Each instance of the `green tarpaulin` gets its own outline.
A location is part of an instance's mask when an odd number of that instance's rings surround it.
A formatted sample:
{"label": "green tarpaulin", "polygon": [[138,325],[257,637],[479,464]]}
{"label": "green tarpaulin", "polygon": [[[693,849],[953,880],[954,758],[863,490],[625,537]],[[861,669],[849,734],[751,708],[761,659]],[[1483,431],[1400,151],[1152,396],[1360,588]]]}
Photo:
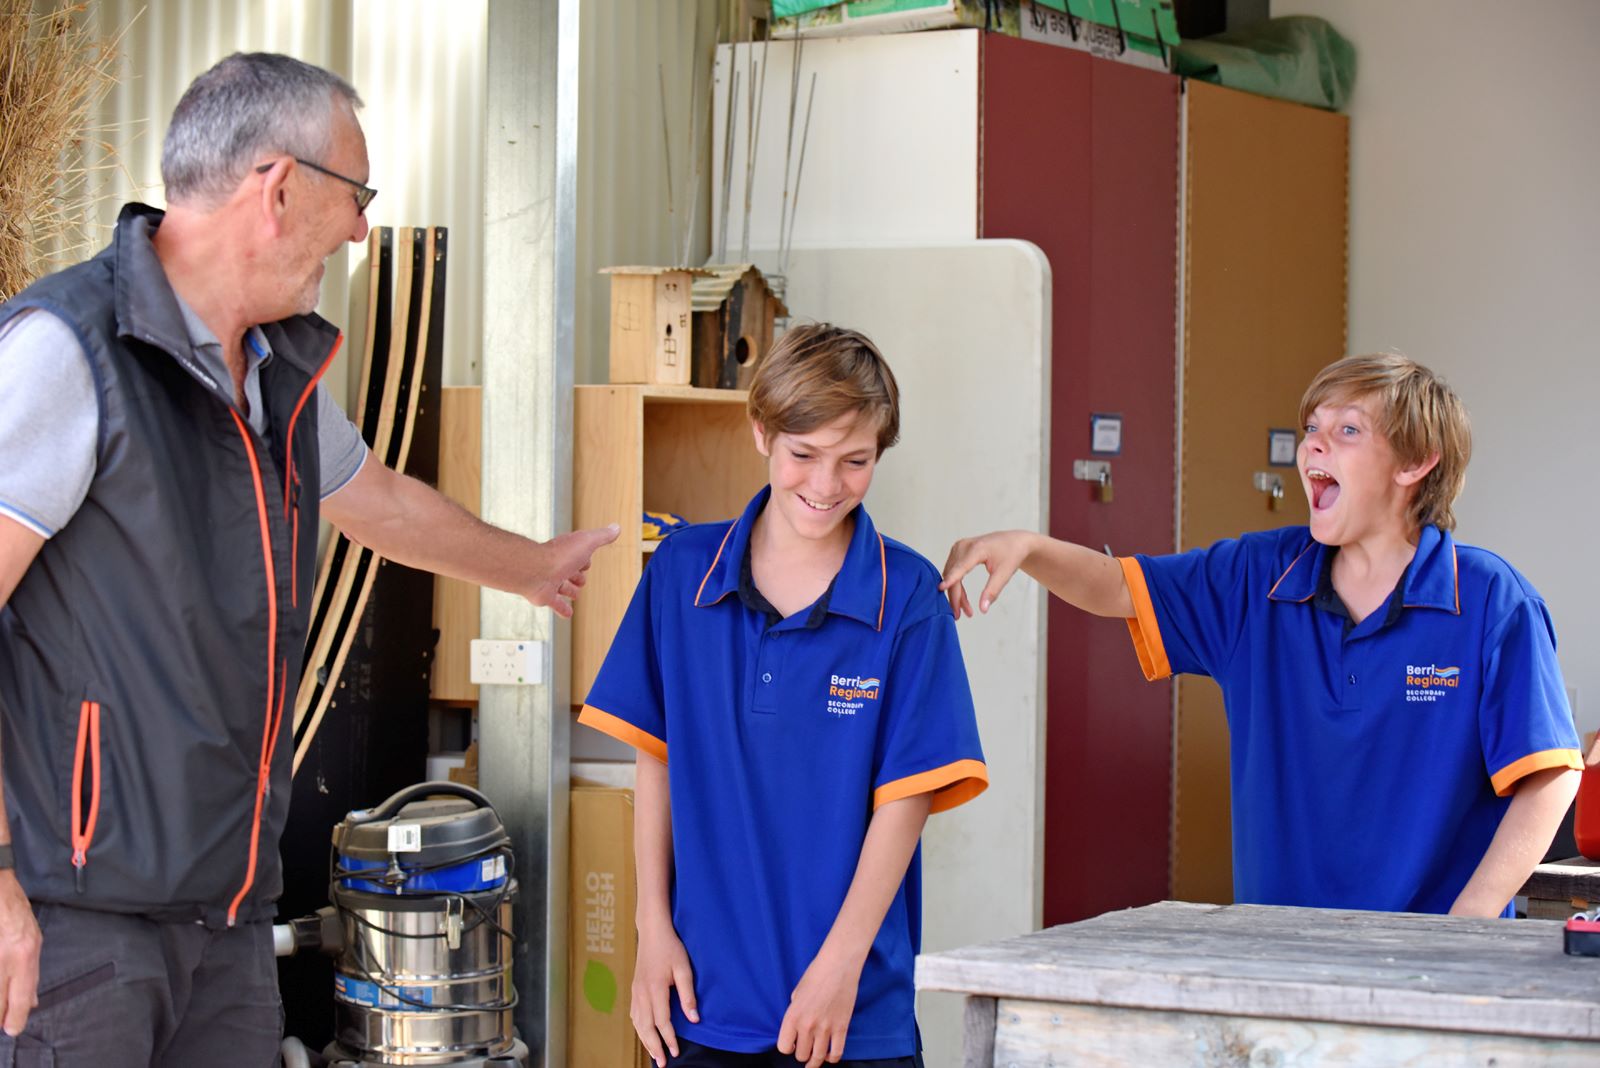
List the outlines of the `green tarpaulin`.
{"label": "green tarpaulin", "polygon": [[1212,37],[1186,41],[1174,49],[1174,69],[1178,74],[1250,92],[1333,110],[1342,109],[1347,103],[1354,84],[1356,59],[1354,47],[1324,20],[1304,15],[1277,18]]}

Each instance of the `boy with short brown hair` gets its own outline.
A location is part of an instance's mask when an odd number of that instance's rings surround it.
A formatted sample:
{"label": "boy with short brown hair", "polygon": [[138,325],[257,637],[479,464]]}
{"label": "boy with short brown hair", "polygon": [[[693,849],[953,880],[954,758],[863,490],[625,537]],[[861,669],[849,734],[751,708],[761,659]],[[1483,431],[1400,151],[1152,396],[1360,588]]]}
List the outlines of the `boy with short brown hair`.
{"label": "boy with short brown hair", "polygon": [[1114,560],[1093,550],[1018,530],[959,541],[951,550],[942,585],[958,613],[973,614],[960,579],[981,563],[991,573],[978,605],[985,612],[1014,572],[1023,570],[1068,602],[1095,614],[1125,618],[1147,678],[1187,672],[1212,676],[1223,688],[1230,738],[1235,896],[1239,902],[1501,916],[1547,848],[1575,793],[1582,764],[1545,604],[1527,580],[1497,555],[1453,542],[1454,507],[1470,454],[1470,423],[1457,395],[1431,371],[1399,355],[1374,355],[1339,360],[1315,376],[1302,401],[1298,468],[1311,509],[1310,525],[1258,532],[1185,553]]}
{"label": "boy with short brown hair", "polygon": [[920,942],[919,836],[927,815],[969,801],[988,784],[953,618],[933,566],[910,549],[877,533],[862,504],[880,454],[898,438],[898,390],[882,354],[861,334],[826,325],[789,329],[759,367],[748,400],[755,446],[769,461],[769,482],[737,520],[686,527],[671,534],[653,555],[579,720],[638,748],[636,799],[639,952],[632,997],[633,1024],[656,1063],[692,1068],[838,1062],[869,1068],[920,1066],[911,966]]}

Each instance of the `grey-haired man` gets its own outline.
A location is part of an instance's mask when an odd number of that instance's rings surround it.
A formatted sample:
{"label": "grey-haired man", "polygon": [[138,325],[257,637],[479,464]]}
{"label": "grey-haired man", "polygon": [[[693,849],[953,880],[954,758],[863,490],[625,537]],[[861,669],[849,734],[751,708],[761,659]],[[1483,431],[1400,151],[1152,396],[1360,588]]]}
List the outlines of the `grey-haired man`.
{"label": "grey-haired man", "polygon": [[289,720],[307,625],[319,515],[386,558],[506,590],[568,616],[592,554],[618,531],[577,531],[540,544],[482,523],[432,490],[381,465],[318,383],[336,347],[338,330],[315,315],[326,257],[367,234],[368,163],[355,90],[335,75],[282,55],[232,55],[194,81],[172,115],[162,159],[169,210],[127,205],[110,247],[92,260],[41,280],[0,308],[0,728],[5,766],[0,841],[0,1062],[57,1066],[275,1064],[281,1023],[269,929],[281,883],[277,848],[289,801]]}

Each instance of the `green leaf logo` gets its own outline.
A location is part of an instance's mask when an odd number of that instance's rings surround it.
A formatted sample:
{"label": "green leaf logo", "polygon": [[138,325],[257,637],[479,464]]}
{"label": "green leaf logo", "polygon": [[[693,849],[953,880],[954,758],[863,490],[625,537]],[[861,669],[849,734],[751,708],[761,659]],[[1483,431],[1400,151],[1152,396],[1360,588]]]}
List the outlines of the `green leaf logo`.
{"label": "green leaf logo", "polygon": [[583,989],[585,998],[591,1008],[602,1014],[610,1014],[615,1006],[617,995],[617,983],[611,968],[597,960],[590,960],[587,965],[583,980]]}

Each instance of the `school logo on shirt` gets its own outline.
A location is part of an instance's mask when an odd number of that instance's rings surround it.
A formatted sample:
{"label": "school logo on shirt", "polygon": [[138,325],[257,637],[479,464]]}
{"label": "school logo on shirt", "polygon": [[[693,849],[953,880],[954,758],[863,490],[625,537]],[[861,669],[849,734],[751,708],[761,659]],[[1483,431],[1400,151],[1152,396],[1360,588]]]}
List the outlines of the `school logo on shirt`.
{"label": "school logo on shirt", "polygon": [[1458,666],[1416,665],[1406,665],[1405,689],[1407,702],[1437,702],[1447,691],[1460,687],[1461,672]]}
{"label": "school logo on shirt", "polygon": [[854,716],[866,706],[866,702],[879,700],[881,689],[881,680],[876,677],[844,676],[835,674],[830,676],[828,692],[827,710],[836,718]]}

